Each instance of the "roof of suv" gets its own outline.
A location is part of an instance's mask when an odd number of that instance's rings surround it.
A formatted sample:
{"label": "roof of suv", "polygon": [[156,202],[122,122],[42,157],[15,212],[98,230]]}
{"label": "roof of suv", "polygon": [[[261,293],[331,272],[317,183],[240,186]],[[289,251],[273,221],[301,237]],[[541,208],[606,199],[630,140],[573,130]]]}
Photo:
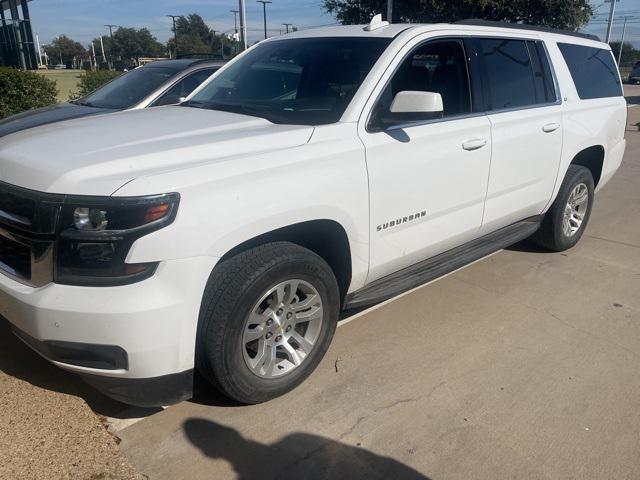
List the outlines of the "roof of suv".
{"label": "roof of suv", "polygon": [[560,35],[594,41],[601,41],[598,37],[594,35],[536,26],[470,19],[450,24],[443,23],[437,24],[394,24],[386,25],[378,24],[371,30],[365,30],[365,25],[354,25],[322,27],[299,31],[278,38],[350,37],[370,37],[392,38],[409,29],[420,29],[424,31],[447,29],[462,30],[472,30],[492,32],[500,31],[515,34],[521,34],[525,32]]}
{"label": "roof of suv", "polygon": [[184,58],[186,59],[177,59],[157,60],[146,64],[140,68],[151,67],[169,67],[177,71],[181,71],[190,67],[201,64],[206,65],[221,66],[226,62],[220,59],[216,59]]}

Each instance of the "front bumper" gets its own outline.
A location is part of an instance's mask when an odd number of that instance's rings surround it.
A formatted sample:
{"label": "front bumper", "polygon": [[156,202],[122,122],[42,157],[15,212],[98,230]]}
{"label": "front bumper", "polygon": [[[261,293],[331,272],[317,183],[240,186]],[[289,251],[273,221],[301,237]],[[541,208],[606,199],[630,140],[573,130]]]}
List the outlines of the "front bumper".
{"label": "front bumper", "polygon": [[38,288],[24,285],[0,273],[0,314],[12,324],[18,336],[36,351],[61,368],[81,374],[90,383],[106,394],[121,401],[142,406],[165,405],[188,398],[191,393],[198,316],[205,284],[216,262],[211,256],[162,262],[154,276],[140,283],[115,287],[81,287],[52,284]]}

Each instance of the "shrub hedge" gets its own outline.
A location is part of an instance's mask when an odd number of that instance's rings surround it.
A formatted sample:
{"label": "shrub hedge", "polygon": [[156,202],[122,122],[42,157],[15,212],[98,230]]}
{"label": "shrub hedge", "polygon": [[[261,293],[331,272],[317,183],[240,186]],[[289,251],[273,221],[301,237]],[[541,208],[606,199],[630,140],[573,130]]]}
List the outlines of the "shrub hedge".
{"label": "shrub hedge", "polygon": [[2,118],[30,109],[51,105],[56,103],[57,88],[55,82],[31,71],[24,71],[13,68],[4,67],[0,67],[0,118]]}
{"label": "shrub hedge", "polygon": [[96,71],[88,71],[80,77],[79,90],[76,94],[76,98],[82,97],[92,92],[108,82],[121,75],[122,72],[103,70]]}

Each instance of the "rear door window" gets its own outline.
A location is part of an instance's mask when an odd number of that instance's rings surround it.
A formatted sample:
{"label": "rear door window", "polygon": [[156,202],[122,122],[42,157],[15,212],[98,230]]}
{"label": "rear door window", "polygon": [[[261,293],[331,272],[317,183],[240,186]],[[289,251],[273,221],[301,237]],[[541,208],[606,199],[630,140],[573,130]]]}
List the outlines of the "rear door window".
{"label": "rear door window", "polygon": [[184,98],[188,97],[196,88],[213,74],[218,69],[214,68],[209,68],[205,69],[202,69],[188,75],[179,81],[159,98],[152,106],[160,106],[177,104]]}
{"label": "rear door window", "polygon": [[525,41],[509,39],[493,39],[483,38],[479,40],[489,86],[489,110],[496,110],[520,108],[534,105],[545,102],[539,102],[536,93],[537,89],[531,60]]}
{"label": "rear door window", "polygon": [[578,94],[581,99],[592,99],[622,96],[622,88],[616,64],[610,51],[581,45],[558,43],[559,48],[568,66]]}

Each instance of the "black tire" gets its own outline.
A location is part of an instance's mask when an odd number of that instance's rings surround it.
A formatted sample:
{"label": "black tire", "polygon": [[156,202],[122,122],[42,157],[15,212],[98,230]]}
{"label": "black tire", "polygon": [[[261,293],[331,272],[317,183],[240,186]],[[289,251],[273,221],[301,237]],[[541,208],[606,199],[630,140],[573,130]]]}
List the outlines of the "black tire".
{"label": "black tire", "polygon": [[[331,268],[321,257],[306,249],[288,242],[275,242],[253,248],[228,259],[215,267],[206,286],[200,313],[196,351],[196,365],[204,378],[228,397],[242,404],[254,404],[264,402],[281,395],[295,388],[313,372],[325,354],[333,337],[337,324],[340,306],[339,288]],[[242,338],[245,321],[257,302],[265,292],[279,283],[294,278],[310,282],[320,295],[323,307],[322,323],[318,337],[310,353],[299,366],[283,376],[275,378],[262,378],[251,371],[244,359]]]}
{"label": "black tire", "polygon": [[[558,252],[566,250],[573,247],[580,239],[585,230],[589,220],[594,200],[594,181],[591,172],[587,168],[576,165],[570,165],[568,169],[555,201],[545,215],[540,228],[532,238],[537,244],[547,249]],[[573,235],[567,236],[563,230],[563,219],[565,208],[569,200],[569,197],[574,188],[581,183],[586,184],[588,193],[588,205],[581,224],[578,230]]]}

